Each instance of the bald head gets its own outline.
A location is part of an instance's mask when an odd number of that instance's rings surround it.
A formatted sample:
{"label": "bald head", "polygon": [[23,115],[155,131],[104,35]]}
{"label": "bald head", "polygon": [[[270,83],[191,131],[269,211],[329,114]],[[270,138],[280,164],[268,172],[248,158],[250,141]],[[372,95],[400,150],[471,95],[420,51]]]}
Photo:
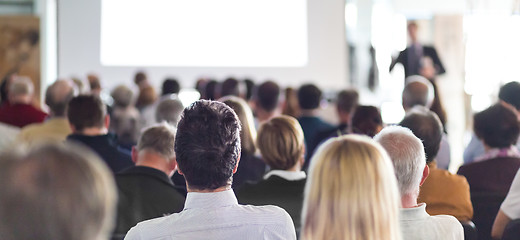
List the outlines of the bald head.
{"label": "bald head", "polygon": [[51,115],[57,117],[64,117],[66,112],[66,107],[68,103],[74,95],[74,88],[71,82],[67,80],[57,80],[51,85],[47,88],[45,98],[45,102],[49,107],[51,111]]}
{"label": "bald head", "polygon": [[402,104],[404,109],[407,110],[417,105],[428,107],[430,107],[433,102],[434,96],[434,90],[432,84],[426,78],[416,75],[415,76],[411,76],[406,79],[406,84],[403,90],[402,97]]}

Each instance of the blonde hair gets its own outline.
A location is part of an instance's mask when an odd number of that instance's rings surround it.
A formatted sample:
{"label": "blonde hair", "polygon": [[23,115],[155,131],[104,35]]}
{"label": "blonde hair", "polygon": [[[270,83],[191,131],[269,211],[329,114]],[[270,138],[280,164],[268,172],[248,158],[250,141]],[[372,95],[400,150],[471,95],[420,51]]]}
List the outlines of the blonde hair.
{"label": "blonde hair", "polygon": [[309,177],[306,187],[302,221],[303,225],[302,239],[350,239],[355,240],[359,239],[370,240],[386,239],[393,240],[400,239],[400,232],[398,216],[400,204],[396,180],[391,162],[385,151],[376,143],[368,137],[362,136],[347,135],[329,140],[319,148],[312,159]]}
{"label": "blonde hair", "polygon": [[254,124],[253,115],[251,109],[247,103],[242,99],[238,97],[234,96],[227,96],[219,99],[218,101],[222,102],[234,110],[240,121],[242,128],[240,132],[241,146],[243,151],[253,154],[256,152],[255,140],[257,135],[256,129]]}
{"label": "blonde hair", "polygon": [[286,170],[292,168],[297,162],[303,158],[304,150],[304,137],[302,129],[299,123],[295,118],[288,116],[280,116],[272,118],[260,126],[257,138],[257,145],[264,161],[273,169]]}

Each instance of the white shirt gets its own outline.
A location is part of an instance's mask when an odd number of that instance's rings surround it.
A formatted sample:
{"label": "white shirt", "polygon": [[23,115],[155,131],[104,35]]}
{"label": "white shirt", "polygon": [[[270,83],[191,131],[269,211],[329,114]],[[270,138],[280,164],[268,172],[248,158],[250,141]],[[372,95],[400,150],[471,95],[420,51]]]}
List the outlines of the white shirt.
{"label": "white shirt", "polygon": [[186,199],[184,210],[180,212],[168,216],[145,221],[139,223],[128,231],[125,240],[143,239],[163,240],[180,239],[227,239],[296,239],[296,235],[293,223],[288,213],[281,208],[274,206],[261,206],[239,205],[234,193],[232,190],[213,193],[205,193],[189,192]]}
{"label": "white shirt", "polygon": [[306,173],[303,171],[294,171],[276,170],[271,170],[265,175],[264,175],[263,179],[267,179],[272,176],[278,176],[289,181],[296,181],[301,180],[306,178]]}
{"label": "white shirt", "polygon": [[402,208],[400,211],[400,222],[403,238],[403,240],[434,240],[438,239],[449,240],[464,240],[464,235],[463,228],[460,222],[455,218],[453,216],[443,215],[430,216],[426,211],[426,204],[422,203],[417,207],[411,208]]}
{"label": "white shirt", "polygon": [[516,175],[513,181],[508,194],[501,206],[501,210],[511,219],[519,219],[520,217],[520,170],[519,170]]}

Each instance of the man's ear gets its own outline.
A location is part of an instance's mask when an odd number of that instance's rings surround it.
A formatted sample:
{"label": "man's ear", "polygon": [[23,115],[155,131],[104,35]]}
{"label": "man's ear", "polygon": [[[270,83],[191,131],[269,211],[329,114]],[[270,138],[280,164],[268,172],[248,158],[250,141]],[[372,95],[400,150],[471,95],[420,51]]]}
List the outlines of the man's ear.
{"label": "man's ear", "polygon": [[136,146],[132,146],[131,155],[132,161],[135,163],[133,164],[137,163],[138,157],[139,152],[138,151],[135,147]]}
{"label": "man's ear", "polygon": [[76,128],[74,127],[75,126],[69,123],[69,127],[70,127],[72,133],[76,133]]}
{"label": "man's ear", "polygon": [[107,114],[105,117],[104,121],[104,125],[106,129],[109,129],[110,123],[110,116]]}
{"label": "man's ear", "polygon": [[427,178],[429,174],[430,171],[428,166],[426,163],[424,170],[423,169],[423,174],[421,179],[420,186],[422,186],[424,182]]}
{"label": "man's ear", "polygon": [[239,164],[241,156],[240,154],[237,160],[236,164],[233,170],[233,174],[235,174],[237,171]]}
{"label": "man's ear", "polygon": [[174,175],[176,168],[177,170],[177,164],[176,159],[177,158],[173,157],[168,164],[168,170],[170,171],[169,173],[169,177],[172,177]]}

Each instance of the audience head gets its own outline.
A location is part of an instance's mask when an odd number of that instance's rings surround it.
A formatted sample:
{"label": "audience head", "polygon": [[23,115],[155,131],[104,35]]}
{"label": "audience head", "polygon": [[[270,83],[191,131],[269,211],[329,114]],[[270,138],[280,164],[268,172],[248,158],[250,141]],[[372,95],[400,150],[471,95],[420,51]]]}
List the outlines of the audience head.
{"label": "audience head", "polygon": [[182,103],[178,98],[176,95],[171,95],[167,98],[162,100],[161,101],[158,105],[156,111],[156,121],[160,123],[164,121],[173,126],[176,126],[180,118],[181,114],[184,109],[184,107]]}
{"label": "audience head", "polygon": [[442,137],[442,125],[439,119],[435,113],[431,111],[424,107],[418,106],[413,108],[406,114],[404,119],[398,124],[409,129],[413,132],[415,136],[422,140],[424,146],[424,150],[426,155],[426,159],[427,163],[434,161],[436,157],[439,150]]}
{"label": "audience head", "polygon": [[298,90],[298,97],[299,107],[303,110],[313,110],[319,108],[321,100],[322,100],[322,92],[318,87],[313,84],[306,84],[301,86]]}
{"label": "audience head", "polygon": [[82,133],[85,129],[94,128],[101,129],[108,128],[108,119],[106,109],[106,107],[99,97],[94,95],[80,95],[75,97],[70,100],[67,109],[67,115],[69,122],[73,128],[73,132],[78,133]]}
{"label": "audience head", "polygon": [[243,82],[244,86],[245,84],[246,91],[245,96],[245,100],[248,101],[252,98],[254,89],[255,89],[255,83],[250,79],[244,79]]}
{"label": "audience head", "polygon": [[111,115],[110,124],[109,128],[111,132],[115,133],[118,137],[118,143],[124,145],[135,145],[139,137],[140,131],[142,127],[142,124],[139,112],[134,108],[129,109],[114,109]]}
{"label": "audience head", "polygon": [[34,86],[30,78],[22,76],[17,76],[9,83],[8,94],[9,102],[14,104],[17,103],[26,104],[30,104],[33,98],[34,90]]}
{"label": "audience head", "polygon": [[70,80],[57,80],[47,88],[45,96],[45,102],[50,109],[52,115],[56,117],[66,117],[66,108],[69,101],[73,98],[75,93],[74,88]]}
{"label": "audience head", "polygon": [[246,152],[253,155],[256,151],[255,140],[257,136],[253,115],[251,110],[248,104],[243,99],[233,96],[227,96],[218,100],[224,103],[233,109],[239,119],[241,124],[241,128],[240,135],[242,152]]}
{"label": "audience head", "polygon": [[132,90],[128,87],[125,85],[118,85],[111,93],[111,97],[113,98],[114,102],[114,107],[122,108],[126,108],[132,104],[133,94]]}
{"label": "audience head", "polygon": [[158,97],[156,93],[154,88],[150,86],[144,86],[139,93],[136,103],[136,107],[140,109],[141,109],[152,104],[156,101]]}
{"label": "audience head", "polygon": [[198,100],[185,109],[178,124],[177,133],[175,141],[175,149],[179,171],[186,179],[188,190],[216,190],[222,187],[230,187],[232,175],[237,169],[241,150],[240,137],[241,126],[237,116],[233,110],[223,103],[214,101],[202,100]]}
{"label": "audience head", "polygon": [[520,83],[515,81],[506,84],[501,87],[499,91],[499,99],[504,102],[513,106],[515,107],[518,112],[520,109]]}
{"label": "audience head", "polygon": [[[296,166],[298,172],[303,164],[305,147],[303,131],[298,121],[291,116],[281,116],[273,117],[261,125],[258,132],[257,145],[264,161],[274,170],[289,170]],[[297,164],[300,164],[298,168]]]}
{"label": "audience head", "polygon": [[414,21],[410,21],[412,22],[409,22],[407,27],[408,33],[411,39],[412,43],[415,43],[417,40],[417,36],[418,26],[416,22]]}
{"label": "audience head", "polygon": [[255,103],[255,107],[261,109],[266,112],[273,112],[277,109],[279,102],[280,94],[280,90],[279,85],[272,81],[266,81],[257,87],[254,95]]}
{"label": "audience head", "polygon": [[293,88],[287,87],[284,92],[285,97],[285,101],[282,108],[282,114],[294,117],[296,118],[300,116],[300,109],[296,92]]}
{"label": "audience head", "polygon": [[162,91],[161,96],[163,96],[171,94],[178,94],[180,91],[180,85],[177,79],[171,78],[166,78],[162,85]]}
{"label": "audience head", "polygon": [[383,127],[383,123],[381,115],[378,108],[373,106],[358,106],[356,109],[352,118],[352,129],[353,133],[362,134],[372,137],[378,133]]}
{"label": "audience head", "polygon": [[134,83],[141,89],[146,86],[148,85],[148,81],[146,73],[142,71],[138,71],[135,75],[134,78]]}
{"label": "audience head", "polygon": [[343,123],[349,123],[351,117],[359,103],[359,95],[357,91],[353,89],[348,89],[350,90],[343,90],[338,93],[337,98],[336,105],[338,114],[340,117],[340,122]]}
{"label": "audience head", "polygon": [[400,126],[387,126],[373,138],[385,149],[393,163],[401,196],[409,195],[418,196],[419,190],[423,176],[423,171],[426,165],[426,159],[423,145],[420,139],[415,136],[411,130]]}
{"label": "audience head", "polygon": [[516,114],[509,108],[501,104],[496,104],[474,115],[474,131],[478,138],[482,140],[487,147],[496,148],[505,148],[510,146],[516,144],[520,131],[520,126]]}
{"label": "audience head", "polygon": [[424,106],[428,108],[432,105],[434,98],[434,90],[433,86],[429,80],[423,77],[418,75],[414,75],[406,78],[406,84],[403,91],[402,96],[402,104],[404,109],[407,110],[417,105]]}
{"label": "audience head", "polygon": [[89,83],[90,91],[93,94],[99,95],[101,91],[101,84],[100,80],[98,76],[94,74],[88,74],[87,77]]}
{"label": "audience head", "polygon": [[311,162],[309,177],[307,181],[303,211],[303,239],[400,239],[400,232],[398,216],[400,204],[396,180],[391,162],[387,154],[377,143],[365,136],[351,135],[347,135],[331,139],[319,147]]}
{"label": "audience head", "polygon": [[215,100],[216,98],[216,87],[217,89],[218,82],[214,80],[211,80],[207,82],[204,87],[204,93],[203,95],[205,100]]}
{"label": "audience head", "polygon": [[228,78],[218,86],[220,86],[219,97],[230,96],[237,96],[237,97],[241,96],[240,82],[234,78]]}
{"label": "audience head", "polygon": [[163,169],[158,169],[164,171],[168,175],[172,175],[176,168],[175,151],[174,152],[176,128],[168,124],[162,124],[154,126],[150,127],[144,130],[139,139],[136,147],[132,152],[132,156],[137,165],[144,164],[139,161],[147,161],[150,159],[139,159],[138,154],[146,152],[147,153],[151,153],[159,155],[164,161],[163,165],[164,165]]}
{"label": "audience head", "polygon": [[3,153],[1,157],[0,180],[2,186],[0,194],[0,238],[8,239],[68,240],[73,239],[83,240],[100,239],[107,239],[111,233],[115,214],[116,190],[113,178],[108,169],[98,156],[89,150],[69,143],[61,145],[47,145],[25,151],[17,150],[7,153]]}

